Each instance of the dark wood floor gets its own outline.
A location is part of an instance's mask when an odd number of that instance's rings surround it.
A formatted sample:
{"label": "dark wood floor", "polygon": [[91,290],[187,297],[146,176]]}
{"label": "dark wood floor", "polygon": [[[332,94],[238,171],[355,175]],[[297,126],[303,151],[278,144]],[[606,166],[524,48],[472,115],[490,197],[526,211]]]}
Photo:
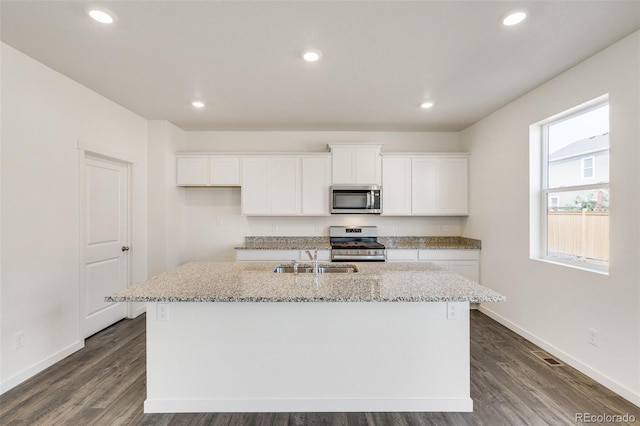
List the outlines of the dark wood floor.
{"label": "dark wood floor", "polygon": [[210,414],[143,414],[143,402],[145,398],[145,316],[132,320],[124,320],[86,340],[85,348],[63,360],[0,397],[0,425],[272,425],[510,425],[576,425],[576,413],[620,415],[629,414],[635,416],[636,422],[615,424],[640,424],[640,408],[632,404],[570,367],[551,367],[530,352],[539,348],[477,311],[472,311],[471,330],[471,395],[474,400],[474,413],[254,413]]}

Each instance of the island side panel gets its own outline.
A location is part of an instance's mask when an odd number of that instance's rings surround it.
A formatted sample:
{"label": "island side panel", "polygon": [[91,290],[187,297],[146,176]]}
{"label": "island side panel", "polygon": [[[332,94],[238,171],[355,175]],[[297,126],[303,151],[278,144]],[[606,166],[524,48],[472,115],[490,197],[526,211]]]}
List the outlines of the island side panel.
{"label": "island side panel", "polygon": [[470,395],[469,317],[468,302],[457,302],[454,318],[448,319],[447,302],[297,303],[183,303],[165,303],[166,320],[158,320],[157,303],[149,303],[147,309],[147,396],[144,412],[248,412],[393,411],[472,411],[473,404]]}

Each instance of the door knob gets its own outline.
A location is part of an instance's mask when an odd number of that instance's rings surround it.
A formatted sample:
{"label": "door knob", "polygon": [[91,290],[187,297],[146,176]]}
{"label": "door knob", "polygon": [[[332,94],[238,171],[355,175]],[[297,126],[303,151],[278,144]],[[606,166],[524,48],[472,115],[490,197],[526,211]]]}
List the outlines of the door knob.
{"label": "door knob", "polygon": [[122,246],[121,250],[122,250],[123,252],[128,251],[131,249],[127,246]]}

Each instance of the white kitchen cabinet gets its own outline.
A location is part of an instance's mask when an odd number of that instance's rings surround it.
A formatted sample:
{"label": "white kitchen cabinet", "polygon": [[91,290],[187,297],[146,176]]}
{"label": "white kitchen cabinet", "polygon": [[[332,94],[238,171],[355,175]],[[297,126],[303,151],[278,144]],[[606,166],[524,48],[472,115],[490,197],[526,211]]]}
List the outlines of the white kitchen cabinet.
{"label": "white kitchen cabinet", "polygon": [[420,249],[418,252],[418,260],[431,262],[443,267],[448,270],[459,274],[475,282],[479,282],[479,262],[480,254],[479,250],[472,250],[466,249],[462,250]]}
{"label": "white kitchen cabinet", "polygon": [[412,215],[435,215],[439,216],[456,215],[468,215],[468,157],[432,156],[427,157],[412,158]]}
{"label": "white kitchen cabinet", "polygon": [[387,262],[430,262],[442,267],[447,270],[457,273],[474,282],[479,282],[480,275],[479,272],[479,258],[480,254],[479,250],[459,249],[444,250],[442,249],[386,249]]}
{"label": "white kitchen cabinet", "polygon": [[398,154],[383,154],[383,215],[400,216],[404,215],[427,216],[463,216],[468,214],[468,154],[463,153],[443,154],[408,153]]}
{"label": "white kitchen cabinet", "polygon": [[280,157],[263,156],[259,157],[244,157],[242,165],[242,191],[241,195],[242,205],[242,214],[247,215],[276,215],[281,216],[301,214],[301,161],[299,157]]}
{"label": "white kitchen cabinet", "polygon": [[[261,261],[290,262],[294,260],[304,262],[310,262],[305,250],[286,250],[264,249],[238,249],[236,252],[236,261]],[[330,249],[322,249],[318,251],[318,260],[324,262],[330,261]],[[313,253],[313,249],[309,251]]]}
{"label": "white kitchen cabinet", "polygon": [[381,145],[365,144],[330,144],[332,159],[332,184],[381,184],[381,159],[380,155]]}
{"label": "white kitchen cabinet", "polygon": [[240,157],[211,157],[209,163],[210,167],[209,180],[210,185],[229,186],[237,186],[241,185],[240,161]]}
{"label": "white kitchen cabinet", "polygon": [[330,205],[329,205],[331,178],[331,157],[327,155],[325,156],[303,157],[302,160],[302,214],[310,216],[330,215]]}
{"label": "white kitchen cabinet", "polygon": [[412,161],[410,157],[383,157],[382,162],[382,215],[409,215],[412,213],[411,208],[411,181],[412,177],[411,173],[412,169],[411,164]]}
{"label": "white kitchen cabinet", "polygon": [[224,156],[201,154],[190,154],[188,155],[177,155],[176,160],[177,171],[176,182],[177,186],[238,186],[241,184],[240,177],[240,158],[237,156]]}

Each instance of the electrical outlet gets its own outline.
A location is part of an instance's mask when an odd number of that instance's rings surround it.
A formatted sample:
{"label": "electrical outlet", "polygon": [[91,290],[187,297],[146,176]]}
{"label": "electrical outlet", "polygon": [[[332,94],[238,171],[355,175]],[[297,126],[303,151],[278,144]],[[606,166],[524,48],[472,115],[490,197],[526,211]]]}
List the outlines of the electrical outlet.
{"label": "electrical outlet", "polygon": [[222,226],[222,220],[218,218],[217,220],[216,218],[216,226]]}
{"label": "electrical outlet", "polygon": [[14,350],[16,350],[20,349],[24,347],[25,340],[24,335],[24,331],[20,331],[14,334]]}
{"label": "electrical outlet", "polygon": [[167,321],[168,319],[168,304],[164,303],[158,303],[157,305],[156,316],[156,320],[159,321]]}
{"label": "electrical outlet", "polygon": [[443,227],[443,231],[445,232],[449,232],[450,230],[450,226],[448,225],[444,225]]}
{"label": "electrical outlet", "polygon": [[590,328],[588,330],[588,343],[592,345],[597,347],[598,345],[598,334],[597,330]]}
{"label": "electrical outlet", "polygon": [[272,227],[272,232],[275,233],[278,231],[278,226],[277,224],[273,224]]}
{"label": "electrical outlet", "polygon": [[451,320],[458,319],[459,315],[459,310],[458,303],[456,302],[447,302],[447,319]]}
{"label": "electrical outlet", "polygon": [[395,232],[399,232],[400,230],[400,225],[395,225]]}
{"label": "electrical outlet", "polygon": [[320,231],[321,226],[318,224],[316,224],[315,227],[315,232],[317,233],[321,232]]}

